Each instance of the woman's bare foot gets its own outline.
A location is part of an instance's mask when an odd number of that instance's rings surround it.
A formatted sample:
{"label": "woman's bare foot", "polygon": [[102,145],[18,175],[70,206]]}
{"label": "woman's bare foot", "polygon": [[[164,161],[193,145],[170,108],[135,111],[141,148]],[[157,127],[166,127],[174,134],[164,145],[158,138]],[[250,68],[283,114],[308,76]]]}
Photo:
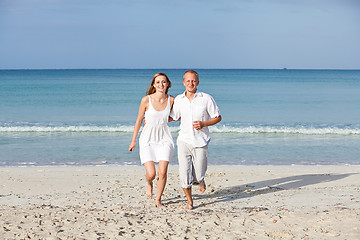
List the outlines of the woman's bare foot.
{"label": "woman's bare foot", "polygon": [[150,184],[148,181],[146,192],[146,197],[149,199],[153,198],[152,197],[153,191],[153,185],[152,181]]}
{"label": "woman's bare foot", "polygon": [[206,189],[206,185],[204,180],[201,184],[199,184],[198,188],[199,186],[199,189],[200,193],[204,193]]}

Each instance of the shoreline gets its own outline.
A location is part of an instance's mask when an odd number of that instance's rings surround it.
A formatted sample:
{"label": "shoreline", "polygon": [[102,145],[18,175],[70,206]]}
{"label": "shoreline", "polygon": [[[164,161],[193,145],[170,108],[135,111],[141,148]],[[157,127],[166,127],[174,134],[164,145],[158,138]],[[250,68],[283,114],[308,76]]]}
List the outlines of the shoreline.
{"label": "shoreline", "polygon": [[185,211],[186,200],[178,182],[178,165],[169,165],[168,180],[163,197],[164,208],[155,208],[155,199],[145,199],[145,171],[143,166],[135,165],[100,165],[62,166],[0,166],[0,223],[3,227],[0,231],[0,236],[4,239],[34,238],[39,239],[73,238],[80,239],[115,239],[132,237],[136,239],[177,239],[181,238],[220,239],[360,239],[360,228],[357,223],[360,222],[360,165],[209,165],[206,177],[207,191],[201,195],[195,185],[193,190],[195,210]]}
{"label": "shoreline", "polygon": [[[144,166],[139,163],[140,159],[135,162],[115,163],[85,163],[83,164],[79,163],[75,164],[71,163],[45,164],[37,164],[31,163],[12,165],[0,165],[0,169],[3,168],[23,168],[30,167],[40,168],[45,167],[43,168],[50,167],[48,168],[57,167],[114,167],[125,167],[129,166],[140,167]],[[208,167],[225,166],[223,167],[232,166],[239,167],[243,166],[248,167],[255,167],[260,166],[267,167],[265,166],[275,167],[279,166],[284,167],[293,167],[300,166],[309,167],[332,166],[360,166],[360,162],[358,163],[344,163],[340,162],[338,163],[326,163],[322,164],[316,163],[307,163],[309,164],[301,163],[298,164],[294,163],[285,163],[281,164],[267,163],[269,164],[261,163],[253,164],[249,163],[237,164],[228,163],[230,164],[218,163],[220,164],[212,163],[208,163]],[[178,166],[178,163],[169,162],[169,166],[176,167]],[[158,166],[157,162],[155,165]]]}

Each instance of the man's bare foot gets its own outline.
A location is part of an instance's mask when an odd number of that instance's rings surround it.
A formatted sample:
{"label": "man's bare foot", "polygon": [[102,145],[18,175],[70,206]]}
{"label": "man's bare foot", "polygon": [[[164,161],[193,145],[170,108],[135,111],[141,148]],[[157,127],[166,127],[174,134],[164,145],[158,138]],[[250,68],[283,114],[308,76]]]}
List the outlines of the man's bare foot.
{"label": "man's bare foot", "polygon": [[188,205],[184,208],[187,210],[192,210],[193,209],[193,205],[191,204],[186,204]]}
{"label": "man's bare foot", "polygon": [[200,193],[204,193],[206,189],[206,185],[204,180],[201,184],[199,184],[198,188],[199,186],[199,189]]}
{"label": "man's bare foot", "polygon": [[152,198],[153,190],[153,183],[152,182],[147,184],[146,195],[147,198],[150,199]]}

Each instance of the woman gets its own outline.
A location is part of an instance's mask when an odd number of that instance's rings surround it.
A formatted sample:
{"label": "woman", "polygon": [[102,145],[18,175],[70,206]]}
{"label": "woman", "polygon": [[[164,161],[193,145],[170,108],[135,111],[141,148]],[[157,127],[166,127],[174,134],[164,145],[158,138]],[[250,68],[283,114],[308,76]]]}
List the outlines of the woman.
{"label": "woman", "polygon": [[133,151],[136,145],[136,139],[142,123],[145,114],[145,125],[139,139],[141,163],[145,165],[147,183],[146,194],[147,198],[152,198],[153,186],[153,181],[156,175],[155,163],[159,163],[156,200],[156,207],[162,207],[161,201],[161,197],[165,187],[167,178],[167,172],[169,161],[171,161],[174,153],[174,143],[167,123],[169,118],[170,111],[174,102],[174,97],[168,95],[168,90],[171,86],[171,82],[165,73],[157,73],[154,76],[145,97],[142,98],[140,105],[137,119],[134,128],[133,138],[129,146],[129,151]]}

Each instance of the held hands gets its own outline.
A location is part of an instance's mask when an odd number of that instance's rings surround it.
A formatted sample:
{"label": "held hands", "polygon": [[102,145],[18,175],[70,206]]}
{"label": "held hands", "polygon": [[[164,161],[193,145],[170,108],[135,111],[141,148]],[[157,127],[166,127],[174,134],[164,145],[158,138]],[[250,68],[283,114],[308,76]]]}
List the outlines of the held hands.
{"label": "held hands", "polygon": [[195,121],[193,122],[193,126],[196,130],[200,130],[204,127],[205,127],[204,123],[201,121]]}

